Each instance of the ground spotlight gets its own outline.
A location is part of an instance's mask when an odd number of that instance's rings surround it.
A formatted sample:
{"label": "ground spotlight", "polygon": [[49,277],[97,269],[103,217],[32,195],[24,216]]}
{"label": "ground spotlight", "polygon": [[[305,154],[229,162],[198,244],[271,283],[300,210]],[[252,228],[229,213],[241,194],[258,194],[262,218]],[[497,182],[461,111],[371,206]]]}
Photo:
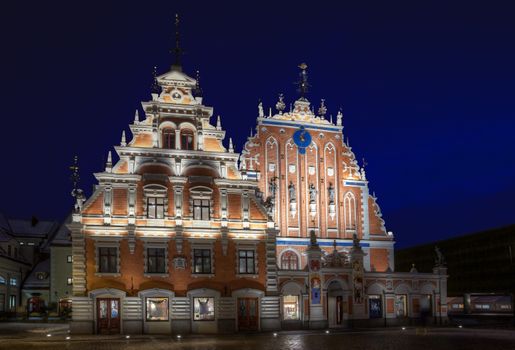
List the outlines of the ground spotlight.
{"label": "ground spotlight", "polygon": [[458,328],[463,328],[463,326],[461,325],[459,325]]}
{"label": "ground spotlight", "polygon": [[130,335],[126,335],[125,337],[126,339],[130,339]]}
{"label": "ground spotlight", "polygon": [[400,329],[405,330],[406,330],[406,327],[403,327]]}
{"label": "ground spotlight", "polygon": [[328,330],[326,330],[325,333],[328,334],[331,332]]}
{"label": "ground spotlight", "polygon": [[53,336],[50,334],[45,335],[48,337],[49,337]]}
{"label": "ground spotlight", "polygon": [[70,336],[65,336],[67,337],[64,339],[69,340],[72,338]]}
{"label": "ground spotlight", "polygon": [[180,335],[175,336],[178,338],[176,339],[180,339],[183,337]]}
{"label": "ground spotlight", "polygon": [[275,337],[277,337],[277,333],[274,332],[273,335]]}

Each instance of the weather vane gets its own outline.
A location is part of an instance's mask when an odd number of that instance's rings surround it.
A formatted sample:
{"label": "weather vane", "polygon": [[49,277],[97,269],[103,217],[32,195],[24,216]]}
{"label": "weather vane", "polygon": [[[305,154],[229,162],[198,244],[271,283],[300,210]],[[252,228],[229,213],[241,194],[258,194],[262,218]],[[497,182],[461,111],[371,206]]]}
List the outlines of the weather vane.
{"label": "weather vane", "polygon": [[298,86],[298,90],[301,95],[301,100],[306,100],[305,96],[307,93],[310,85],[308,82],[308,78],[306,70],[308,66],[307,65],[306,63],[302,63],[298,66],[301,70],[300,74],[299,72],[300,80],[296,83]]}
{"label": "weather vane", "polygon": [[73,184],[73,189],[76,190],[79,182],[80,181],[79,170],[78,161],[78,157],[79,156],[75,155],[73,165],[72,164],[69,168],[72,172],[72,173],[70,178]]}
{"label": "weather vane", "polygon": [[157,81],[157,66],[154,66],[153,69],[153,82],[151,86],[151,92],[159,94],[160,92],[160,87]]}

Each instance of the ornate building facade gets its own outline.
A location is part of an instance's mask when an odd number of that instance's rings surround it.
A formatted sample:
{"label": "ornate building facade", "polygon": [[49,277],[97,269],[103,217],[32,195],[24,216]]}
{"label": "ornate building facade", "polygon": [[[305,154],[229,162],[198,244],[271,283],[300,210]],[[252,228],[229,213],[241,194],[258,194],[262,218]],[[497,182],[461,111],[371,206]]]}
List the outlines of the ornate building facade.
{"label": "ornate building facade", "polygon": [[[303,96],[286,113],[283,98],[277,103],[277,113],[265,116],[262,105],[258,108],[257,133],[249,138],[241,155],[235,153],[231,139],[224,145],[225,135],[219,116],[212,124],[213,108],[204,105],[198,80],[184,74],[177,63],[166,73],[155,77],[151,100],[142,103],[143,115],[137,113],[130,127],[133,137],[129,141],[123,131],[120,144],[114,148],[119,159],[115,163],[110,151],[105,170],[95,174],[99,185],[86,201],[81,190],[74,190],[76,204],[71,225],[73,260],[73,332],[100,333],[172,333],[195,332],[205,333],[303,328],[342,327],[352,323],[380,321],[399,322],[418,317],[425,312],[445,318],[446,274],[444,267],[435,268],[434,273],[393,272],[393,236],[386,231],[375,197],[370,195],[364,169],[359,167],[349,145],[343,142],[343,116],[339,112],[335,123],[326,119],[323,103],[317,116],[310,108],[310,102]],[[307,83],[304,66],[301,75],[301,84]]]}

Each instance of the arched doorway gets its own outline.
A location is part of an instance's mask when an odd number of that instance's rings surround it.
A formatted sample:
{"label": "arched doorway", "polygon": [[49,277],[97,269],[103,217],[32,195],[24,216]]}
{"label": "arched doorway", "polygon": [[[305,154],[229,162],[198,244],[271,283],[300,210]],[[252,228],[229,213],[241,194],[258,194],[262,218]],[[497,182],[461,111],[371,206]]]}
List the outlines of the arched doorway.
{"label": "arched doorway", "polygon": [[341,282],[337,280],[333,280],[328,284],[327,288],[328,304],[327,303],[328,311],[327,309],[328,321],[329,327],[334,328],[345,327],[347,322],[348,316],[348,291],[346,287]]}

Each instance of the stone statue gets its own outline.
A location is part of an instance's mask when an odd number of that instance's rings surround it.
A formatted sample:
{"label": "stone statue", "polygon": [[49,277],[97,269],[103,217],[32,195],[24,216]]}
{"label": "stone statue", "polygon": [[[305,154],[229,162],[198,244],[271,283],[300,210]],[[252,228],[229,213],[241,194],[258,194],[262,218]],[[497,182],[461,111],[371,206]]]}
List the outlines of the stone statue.
{"label": "stone statue", "polygon": [[334,204],[335,198],[335,191],[334,187],[332,183],[330,183],[328,189],[329,200],[329,204]]}
{"label": "stone statue", "polygon": [[271,196],[269,196],[264,203],[264,207],[266,208],[266,212],[268,216],[272,218],[274,217],[275,207],[274,198]]}
{"label": "stone statue", "polygon": [[294,184],[290,180],[290,183],[288,187],[289,195],[290,202],[295,202],[296,200],[296,193]]}
{"label": "stone statue", "polygon": [[85,201],[85,197],[84,193],[82,189],[73,189],[71,194],[75,199],[74,210],[76,213],[80,213],[82,211],[83,205]]}
{"label": "stone statue", "polygon": [[262,102],[260,101],[258,105],[258,109],[259,117],[262,117],[260,118],[264,117],[264,112]]}
{"label": "stone statue", "polygon": [[269,182],[269,195],[273,198],[275,198],[276,193],[277,189],[276,177],[272,177]]}
{"label": "stone statue", "polygon": [[435,246],[435,252],[436,256],[435,261],[435,266],[439,266],[438,267],[446,265],[445,258],[438,246]]}
{"label": "stone statue", "polygon": [[312,182],[309,186],[309,193],[310,203],[316,203],[316,199],[317,191],[313,183]]}

